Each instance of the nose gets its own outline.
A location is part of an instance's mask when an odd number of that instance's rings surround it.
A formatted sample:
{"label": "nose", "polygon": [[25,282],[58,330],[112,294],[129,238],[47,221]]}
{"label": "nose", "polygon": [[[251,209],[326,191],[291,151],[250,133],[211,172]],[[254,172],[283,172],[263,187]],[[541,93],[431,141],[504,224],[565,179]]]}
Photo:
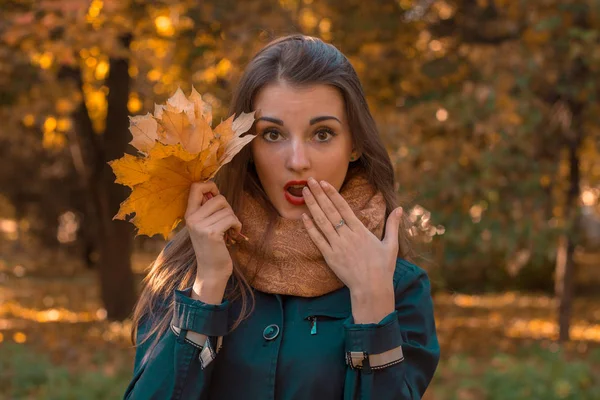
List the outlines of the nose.
{"label": "nose", "polygon": [[307,150],[306,145],[303,141],[299,140],[292,140],[289,147],[287,151],[286,160],[286,167],[290,170],[299,172],[310,168],[310,164],[309,155]]}

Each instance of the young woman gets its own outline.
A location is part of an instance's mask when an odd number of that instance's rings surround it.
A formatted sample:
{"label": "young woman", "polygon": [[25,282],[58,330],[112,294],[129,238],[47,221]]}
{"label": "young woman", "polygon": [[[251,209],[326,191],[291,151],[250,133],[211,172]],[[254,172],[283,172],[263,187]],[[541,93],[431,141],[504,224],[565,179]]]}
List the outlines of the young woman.
{"label": "young woman", "polygon": [[[359,79],[346,57],[333,46],[311,37],[296,35],[276,40],[265,47],[249,63],[233,97],[231,113],[260,110],[251,133],[258,136],[221,170],[213,182],[192,184],[185,217],[186,227],[167,245],[152,267],[133,316],[137,349],[133,378],[125,394],[125,399],[348,399],[420,399],[432,378],[440,358],[428,278],[423,270],[406,260],[409,251],[401,210],[396,201],[393,167],[369,111]],[[226,245],[225,234],[229,237],[241,232],[250,239]]]}

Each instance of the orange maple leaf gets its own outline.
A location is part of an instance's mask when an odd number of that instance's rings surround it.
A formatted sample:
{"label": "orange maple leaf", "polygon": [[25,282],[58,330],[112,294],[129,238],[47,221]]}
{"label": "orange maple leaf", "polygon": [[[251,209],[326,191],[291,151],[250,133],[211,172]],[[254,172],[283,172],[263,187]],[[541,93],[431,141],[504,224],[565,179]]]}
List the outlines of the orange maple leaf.
{"label": "orange maple leaf", "polygon": [[119,211],[112,219],[126,220],[127,215],[136,214],[130,221],[138,228],[137,236],[143,234],[150,236],[160,234],[166,239],[171,231],[182,221],[185,212],[192,182],[203,182],[213,178],[221,167],[226,164],[247,144],[257,136],[253,135],[240,136],[251,128],[254,122],[254,113],[243,113],[235,119],[233,115],[214,129],[211,128],[212,112],[210,105],[203,101],[200,94],[192,87],[192,94],[187,98],[180,89],[162,105],[156,105],[154,115],[150,113],[143,116],[130,117],[130,131],[133,137],[130,143],[139,151],[140,157],[125,154],[122,158],[108,162],[115,174],[117,183],[131,187],[133,191],[128,198],[121,203]]}

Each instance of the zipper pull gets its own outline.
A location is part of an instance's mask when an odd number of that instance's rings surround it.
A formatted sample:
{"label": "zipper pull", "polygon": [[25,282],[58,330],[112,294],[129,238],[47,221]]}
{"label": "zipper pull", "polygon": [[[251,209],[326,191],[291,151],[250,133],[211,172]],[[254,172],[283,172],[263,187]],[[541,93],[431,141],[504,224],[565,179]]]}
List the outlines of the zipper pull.
{"label": "zipper pull", "polygon": [[311,335],[316,335],[317,333],[317,318],[318,317],[314,316],[312,317],[311,318],[312,323],[311,328]]}

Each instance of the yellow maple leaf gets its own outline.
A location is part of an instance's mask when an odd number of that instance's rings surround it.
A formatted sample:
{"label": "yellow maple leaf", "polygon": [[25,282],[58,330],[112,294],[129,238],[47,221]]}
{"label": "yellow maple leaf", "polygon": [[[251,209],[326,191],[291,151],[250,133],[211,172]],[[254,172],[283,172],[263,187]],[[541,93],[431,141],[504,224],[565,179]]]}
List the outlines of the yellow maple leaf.
{"label": "yellow maple leaf", "polygon": [[146,181],[150,178],[147,168],[145,159],[126,154],[122,158],[109,162],[117,178],[115,182],[133,188],[133,187]]}
{"label": "yellow maple leaf", "polygon": [[134,139],[129,143],[142,152],[147,152],[153,147],[157,137],[157,123],[150,113],[149,113],[144,116],[138,116],[130,117],[130,125],[129,129]]}
{"label": "yellow maple leaf", "polygon": [[193,88],[190,96],[186,98],[180,88],[164,105],[156,105],[154,115],[150,114],[130,118],[130,131],[133,137],[130,143],[140,152],[140,157],[125,154],[122,158],[108,162],[115,174],[117,183],[132,187],[132,192],[128,198],[122,202],[118,213],[112,218],[125,220],[129,214],[136,214],[130,221],[138,228],[137,236],[143,234],[150,236],[161,234],[165,239],[181,221],[185,213],[191,184],[195,182],[203,182],[213,178],[221,167],[229,162],[255,135],[240,136],[249,130],[254,122],[254,113],[243,113],[235,119],[233,115],[213,130],[210,125],[212,121],[212,111],[210,105],[202,100],[201,95]]}

